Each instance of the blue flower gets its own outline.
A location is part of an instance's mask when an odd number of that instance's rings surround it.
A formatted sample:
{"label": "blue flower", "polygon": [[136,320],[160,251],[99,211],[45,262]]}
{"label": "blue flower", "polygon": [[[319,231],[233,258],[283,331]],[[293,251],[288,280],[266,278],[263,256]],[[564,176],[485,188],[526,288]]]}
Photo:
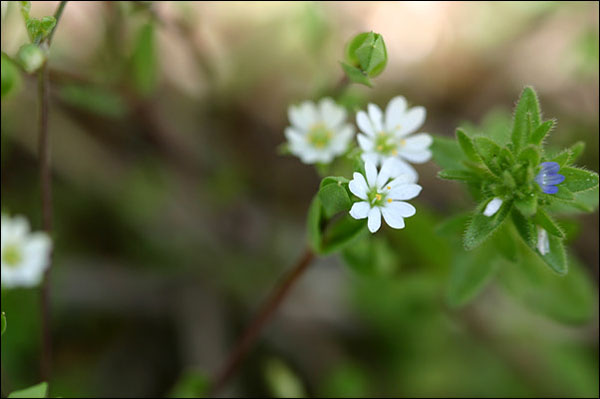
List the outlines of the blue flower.
{"label": "blue flower", "polygon": [[557,173],[560,169],[560,165],[555,162],[544,162],[540,164],[541,169],[535,178],[536,183],[540,186],[543,192],[547,194],[556,194],[558,191],[558,187],[555,185],[559,184],[565,180],[565,177],[562,175]]}

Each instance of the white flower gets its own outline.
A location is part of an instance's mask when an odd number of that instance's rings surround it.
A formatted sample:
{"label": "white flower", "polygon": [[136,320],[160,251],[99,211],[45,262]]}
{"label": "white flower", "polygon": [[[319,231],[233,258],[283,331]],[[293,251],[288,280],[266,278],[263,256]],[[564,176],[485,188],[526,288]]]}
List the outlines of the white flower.
{"label": "white flower", "polygon": [[490,217],[497,213],[503,203],[503,200],[497,197],[495,198],[494,198],[487,204],[485,209],[483,213],[485,216]]}
{"label": "white flower", "polygon": [[373,234],[381,227],[381,215],[390,227],[397,229],[405,228],[404,218],[415,215],[416,211],[412,205],[403,201],[415,198],[423,188],[415,183],[414,175],[406,173],[405,164],[392,157],[384,162],[379,173],[374,163],[369,161],[365,163],[366,180],[362,174],[355,172],[352,179],[349,183],[349,188],[351,192],[363,201],[354,203],[349,214],[356,219],[368,218],[368,228]]}
{"label": "white flower", "polygon": [[364,152],[362,156],[363,160],[379,165],[389,158],[396,158],[404,162],[416,177],[418,173],[406,161],[413,163],[423,163],[429,160],[432,154],[429,148],[432,143],[432,137],[426,133],[411,135],[421,127],[426,117],[426,111],[424,107],[419,106],[408,109],[405,97],[397,96],[389,102],[384,115],[381,109],[375,104],[368,104],[368,112],[358,111],[356,120],[361,133],[357,137],[359,145]]}
{"label": "white flower", "polygon": [[541,255],[546,255],[550,250],[549,244],[548,235],[546,230],[538,226],[537,248]]}
{"label": "white flower", "polygon": [[333,159],[346,151],[354,133],[354,127],[350,124],[346,123],[347,113],[345,109],[339,106],[330,98],[324,98],[317,104],[307,100],[298,106],[290,106],[288,114],[291,125],[285,129],[286,138],[288,139],[290,152],[297,156],[306,164],[323,163],[330,163]]}
{"label": "white flower", "polygon": [[22,217],[17,217],[11,218],[2,214],[1,219],[1,236],[0,243],[1,267],[1,280],[2,286],[7,288],[16,287],[32,287],[37,285],[42,281],[44,272],[49,265],[52,242],[46,233],[31,233],[28,221]]}

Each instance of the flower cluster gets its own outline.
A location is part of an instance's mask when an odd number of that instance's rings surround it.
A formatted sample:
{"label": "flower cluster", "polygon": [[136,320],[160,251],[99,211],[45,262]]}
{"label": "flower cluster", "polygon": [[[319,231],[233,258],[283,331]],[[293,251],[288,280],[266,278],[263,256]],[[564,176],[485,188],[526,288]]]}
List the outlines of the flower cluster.
{"label": "flower cluster", "polygon": [[[390,227],[398,229],[405,228],[404,218],[415,215],[415,207],[403,201],[415,198],[421,192],[421,186],[417,185],[418,173],[409,163],[423,163],[428,161],[432,155],[429,149],[433,139],[426,133],[416,133],[424,123],[426,116],[426,109],[420,106],[409,108],[405,97],[397,96],[390,101],[384,113],[380,107],[374,104],[368,104],[367,111],[358,111],[356,115],[356,123],[359,129],[357,140],[364,173],[355,172],[353,178],[349,183],[349,191],[360,200],[354,203],[349,214],[356,219],[368,219],[368,229],[374,233],[380,228],[382,217]],[[307,101],[297,106],[291,106],[288,113],[291,125],[285,130],[289,151],[300,158],[302,162],[309,164],[329,164],[337,157],[348,152],[356,129],[346,121],[347,111],[329,98],[324,98],[317,104]]]}
{"label": "flower cluster", "polygon": [[1,260],[1,285],[6,288],[23,287],[35,287],[42,281],[44,273],[49,265],[52,242],[46,233],[39,232],[31,233],[28,221],[23,217],[18,216],[13,218],[2,215],[1,222],[0,256]]}

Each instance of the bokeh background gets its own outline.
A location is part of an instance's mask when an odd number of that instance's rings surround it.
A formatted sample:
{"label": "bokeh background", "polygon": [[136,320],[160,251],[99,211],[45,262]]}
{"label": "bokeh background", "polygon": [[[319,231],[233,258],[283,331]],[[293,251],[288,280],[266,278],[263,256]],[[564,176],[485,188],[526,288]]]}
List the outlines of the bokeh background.
{"label": "bokeh background", "polygon": [[[598,172],[598,2],[410,2],[69,2],[54,38],[50,60],[52,161],[55,184],[55,266],[52,283],[54,361],[52,395],[64,397],[120,397],[200,395],[204,380],[215,372],[262,300],[305,248],[305,214],[321,179],[314,169],[279,153],[289,103],[319,98],[340,80],[344,45],[355,33],[372,30],[384,35],[390,62],[373,89],[353,86],[346,95],[358,108],[371,101],[383,106],[397,94],[428,109],[425,131],[448,138],[465,121],[484,130],[505,126],[523,85],[536,87],[546,116],[559,119],[549,145],[558,148],[582,139],[588,146],[579,164]],[[267,328],[226,394],[242,396],[517,396],[598,397],[598,214],[575,215],[564,221],[569,230],[572,273],[569,283],[532,290],[525,284],[512,296],[501,281],[490,284],[472,304],[455,310],[444,301],[451,260],[463,249],[438,234],[437,226],[448,216],[474,207],[461,185],[436,179],[438,166],[433,161],[419,167],[423,192],[416,203],[418,211],[405,230],[380,233],[381,248],[371,254],[375,271],[355,270],[335,256],[317,260]],[[23,75],[18,89],[1,101],[1,211],[26,215],[38,229],[41,222],[36,150],[36,78]],[[2,394],[39,382],[39,292],[35,290],[2,291],[2,310],[8,314],[9,330],[2,340]],[[12,4],[2,25],[2,51],[12,57],[27,38],[17,5]],[[34,2],[32,16],[52,15],[58,2]]]}

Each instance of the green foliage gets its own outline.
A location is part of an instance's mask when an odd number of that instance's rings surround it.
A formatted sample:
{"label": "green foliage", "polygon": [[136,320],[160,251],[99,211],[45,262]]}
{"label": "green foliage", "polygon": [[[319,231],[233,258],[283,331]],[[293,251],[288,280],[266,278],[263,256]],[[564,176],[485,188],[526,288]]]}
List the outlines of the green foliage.
{"label": "green foliage", "polygon": [[7,398],[46,398],[48,390],[48,385],[45,381],[41,383],[36,385],[22,390],[12,392]]}
{"label": "green foliage", "polygon": [[341,64],[347,76],[352,82],[366,85],[370,87],[372,86],[370,79],[377,76],[382,73],[386,66],[388,57],[386,48],[382,35],[371,32],[365,32],[355,36],[349,43],[346,48],[345,61]]}
{"label": "green foliage", "polygon": [[1,335],[4,335],[5,331],[6,331],[7,325],[6,317],[4,312],[2,312],[0,316],[1,324],[1,329],[0,327],[1,333]]}
{"label": "green foliage", "polygon": [[[565,233],[550,215],[556,209],[576,209],[588,212],[596,208],[598,201],[591,195],[580,195],[598,188],[598,174],[571,165],[584,149],[582,142],[551,156],[546,155],[543,146],[544,139],[556,124],[555,120],[542,121],[540,108],[536,93],[531,87],[525,87],[515,109],[509,141],[504,141],[505,134],[488,127],[489,132],[483,131],[475,136],[467,134],[465,129],[457,129],[455,145],[451,140],[436,138],[432,147],[433,156],[443,169],[438,175],[442,179],[457,180],[467,184],[476,200],[480,201],[463,236],[465,249],[472,250],[490,238],[500,227],[505,220],[516,228],[517,235],[510,233],[513,229],[509,226],[497,239],[496,250],[508,259],[517,259],[510,256],[516,244],[515,237],[520,236],[530,250],[535,253],[556,273],[565,274],[568,270],[564,245]],[[559,174],[565,176],[565,181],[557,185],[558,193],[546,194],[535,180],[542,162],[557,162],[560,167]],[[549,252],[543,255],[537,250],[538,228],[543,228],[548,232]],[[503,199],[502,207],[491,218],[483,215],[484,206],[493,198]],[[465,261],[459,264],[465,270],[469,264]],[[456,302],[460,302],[460,295],[456,293]],[[507,126],[503,121],[499,126]]]}
{"label": "green foliage", "polygon": [[307,397],[302,381],[299,378],[285,363],[278,359],[270,359],[265,366],[265,376],[269,387],[274,397],[281,398],[303,398]]}
{"label": "green foliage", "polygon": [[157,85],[157,79],[158,75],[157,68],[157,61],[155,45],[155,30],[153,22],[149,22],[141,26],[137,34],[133,49],[131,65],[134,85],[136,89],[141,95],[146,96],[150,95],[155,89]]}
{"label": "green foliage", "polygon": [[387,240],[381,236],[366,236],[353,242],[353,244],[346,247],[342,252],[342,256],[345,262],[349,267],[360,275],[371,276],[377,276],[379,275],[388,276],[397,270],[400,261],[397,253]]}
{"label": "green foliage", "polygon": [[318,194],[324,209],[326,217],[331,217],[340,212],[349,210],[352,204],[348,190],[348,179],[341,177],[328,177],[322,180]]}
{"label": "green foliage", "polygon": [[20,71],[11,59],[6,55],[2,52],[1,59],[1,97],[3,98],[10,93],[17,89],[21,84],[21,78]]}
{"label": "green foliage", "polygon": [[210,382],[208,378],[201,372],[194,370],[188,370],[178,379],[168,396],[172,398],[201,398],[206,396],[209,388]]}

